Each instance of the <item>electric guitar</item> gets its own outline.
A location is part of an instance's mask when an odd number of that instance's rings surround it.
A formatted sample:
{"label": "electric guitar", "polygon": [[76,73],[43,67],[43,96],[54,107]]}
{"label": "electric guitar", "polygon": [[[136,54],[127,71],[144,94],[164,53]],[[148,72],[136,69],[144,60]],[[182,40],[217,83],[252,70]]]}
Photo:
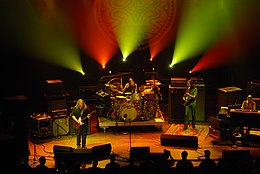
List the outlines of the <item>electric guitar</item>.
{"label": "electric guitar", "polygon": [[91,112],[86,116],[84,117],[80,116],[78,119],[78,121],[77,123],[74,119],[74,123],[73,121],[74,124],[74,126],[77,130],[78,129],[80,125],[84,125],[84,121],[92,116],[92,114],[96,113],[96,110],[95,110]]}

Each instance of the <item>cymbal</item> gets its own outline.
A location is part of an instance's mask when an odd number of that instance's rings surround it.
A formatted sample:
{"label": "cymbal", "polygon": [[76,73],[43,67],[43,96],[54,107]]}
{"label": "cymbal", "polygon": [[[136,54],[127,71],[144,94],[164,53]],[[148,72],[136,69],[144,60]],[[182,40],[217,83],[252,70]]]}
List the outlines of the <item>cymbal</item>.
{"label": "cymbal", "polygon": [[146,80],[146,84],[152,84],[161,85],[160,81],[158,80]]}
{"label": "cymbal", "polygon": [[146,80],[147,83],[159,82],[159,80]]}
{"label": "cymbal", "polygon": [[132,95],[132,92],[126,92],[123,94],[128,95]]}
{"label": "cymbal", "polygon": [[152,83],[148,82],[145,84],[150,85],[154,84],[157,85],[161,85],[161,83],[159,82],[154,82],[156,83],[150,82]]}
{"label": "cymbal", "polygon": [[116,96],[117,99],[126,99],[126,97],[124,96]]}

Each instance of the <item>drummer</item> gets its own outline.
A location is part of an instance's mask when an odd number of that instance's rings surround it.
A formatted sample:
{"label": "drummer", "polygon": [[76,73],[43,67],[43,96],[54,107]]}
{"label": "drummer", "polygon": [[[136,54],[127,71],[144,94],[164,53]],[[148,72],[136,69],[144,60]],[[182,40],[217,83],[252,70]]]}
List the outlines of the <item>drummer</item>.
{"label": "drummer", "polygon": [[138,86],[135,82],[133,78],[130,77],[128,81],[128,83],[126,83],[122,91],[124,93],[132,93],[132,94],[136,93],[137,95],[138,91]]}

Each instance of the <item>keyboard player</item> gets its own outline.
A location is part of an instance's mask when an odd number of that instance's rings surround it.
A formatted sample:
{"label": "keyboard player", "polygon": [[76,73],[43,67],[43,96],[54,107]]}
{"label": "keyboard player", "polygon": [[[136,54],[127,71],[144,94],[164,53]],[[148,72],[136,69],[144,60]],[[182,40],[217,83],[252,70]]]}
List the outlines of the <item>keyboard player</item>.
{"label": "keyboard player", "polygon": [[244,101],[243,102],[241,108],[242,110],[249,111],[255,111],[256,109],[256,102],[253,100],[252,95],[248,95],[246,100]]}
{"label": "keyboard player", "polygon": [[[252,95],[248,95],[246,100],[243,101],[241,108],[242,111],[256,111],[256,103],[253,99]],[[240,131],[241,131],[243,137],[244,131],[245,129],[246,131],[246,135],[248,138],[251,128],[250,126],[246,127],[240,127]]]}

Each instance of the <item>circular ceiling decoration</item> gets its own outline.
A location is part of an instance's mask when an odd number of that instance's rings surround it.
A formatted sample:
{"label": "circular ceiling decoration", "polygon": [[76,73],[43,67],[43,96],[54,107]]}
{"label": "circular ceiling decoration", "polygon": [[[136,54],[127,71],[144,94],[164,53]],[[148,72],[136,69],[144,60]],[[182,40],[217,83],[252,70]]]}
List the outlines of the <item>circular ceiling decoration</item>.
{"label": "circular ceiling decoration", "polygon": [[[112,44],[117,44],[115,33],[119,24],[122,25],[126,21],[134,21],[136,25],[142,25],[144,21],[149,21],[149,28],[144,28],[144,32],[146,37],[139,45],[138,49],[146,49],[148,46],[148,42],[150,47],[159,43],[172,32],[175,20],[176,8],[176,0],[95,0],[94,3],[94,15],[97,22],[98,26],[105,38],[109,40]],[[137,18],[133,14],[138,13],[136,12],[140,13]],[[122,15],[118,15],[119,10]]]}

